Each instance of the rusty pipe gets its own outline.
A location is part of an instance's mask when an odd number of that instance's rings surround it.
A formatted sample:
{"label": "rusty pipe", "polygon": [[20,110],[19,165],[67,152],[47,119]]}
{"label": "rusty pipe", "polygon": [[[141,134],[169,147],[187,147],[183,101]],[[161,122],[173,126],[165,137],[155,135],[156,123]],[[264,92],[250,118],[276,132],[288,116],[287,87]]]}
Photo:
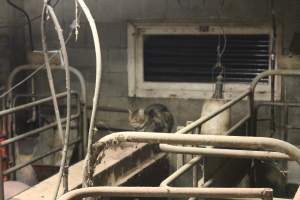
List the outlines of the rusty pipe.
{"label": "rusty pipe", "polygon": [[113,187],[104,186],[100,187],[93,187],[77,189],[69,192],[60,197],[58,200],[67,200],[78,199],[88,197],[144,197],[169,197],[176,198],[181,197],[185,198],[189,197],[210,198],[259,198],[268,200],[273,198],[273,190],[268,188],[186,188],[164,187]]}

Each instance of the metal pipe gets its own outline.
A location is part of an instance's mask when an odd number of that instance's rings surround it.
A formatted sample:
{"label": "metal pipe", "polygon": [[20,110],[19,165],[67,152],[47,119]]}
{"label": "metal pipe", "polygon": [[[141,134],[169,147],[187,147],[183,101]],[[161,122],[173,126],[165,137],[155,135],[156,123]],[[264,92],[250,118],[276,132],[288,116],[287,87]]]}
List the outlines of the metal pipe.
{"label": "metal pipe", "polygon": [[276,151],[287,154],[300,165],[300,150],[292,144],[276,139],[272,138],[258,137],[234,136],[222,136],[208,135],[178,134],[162,133],[158,134],[153,132],[143,132],[143,135],[139,132],[120,132],[118,133],[114,133],[106,136],[101,139],[94,144],[94,147],[101,151],[107,145],[114,144],[120,142],[127,142],[150,143],[158,144],[161,143],[169,144],[188,145],[201,145],[219,147],[239,148],[244,149],[244,148],[255,149],[264,149]]}
{"label": "metal pipe", "polygon": [[[47,13],[48,10],[49,13],[57,33],[61,48],[61,50],[64,62],[65,72],[66,88],[67,94],[67,98],[66,107],[67,105],[66,124],[65,133],[63,139],[63,144],[62,155],[59,172],[58,173],[58,181],[56,185],[56,194],[54,199],[56,199],[57,195],[60,185],[62,178],[64,183],[63,185],[64,191],[68,191],[68,183],[67,185],[68,179],[68,172],[67,174],[68,169],[64,169],[69,167],[66,163],[68,149],[68,145],[70,133],[70,127],[71,105],[71,89],[70,80],[69,61],[66,46],[62,32],[62,29],[54,11],[53,8],[45,3],[46,9],[45,7]],[[47,64],[46,62],[46,66],[47,68]]]}
{"label": "metal pipe", "polygon": [[281,102],[273,102],[275,103],[269,102],[263,102],[258,104],[257,103],[256,108],[264,106],[283,106],[281,107],[288,105],[290,107],[300,107],[300,103],[295,103],[285,102],[287,103]]}
{"label": "metal pipe", "polygon": [[[86,87],[86,83],[84,78],[80,71],[75,68],[71,66],[69,66],[70,73],[74,74],[78,79],[80,83],[81,95],[80,97],[82,106],[82,112],[83,124],[82,131],[84,147],[86,147],[87,141],[87,113],[86,106],[87,98]],[[23,65],[14,69],[10,74],[8,78],[8,84],[7,86],[9,91],[12,87],[12,85],[14,80],[17,75],[18,74],[23,71],[30,71],[35,70],[39,67],[35,65]],[[51,70],[64,70],[64,66],[51,65]],[[12,98],[12,94],[10,91],[8,98],[9,102]],[[47,70],[44,67],[43,70]],[[85,150],[87,148],[84,148],[84,152]]]}
{"label": "metal pipe", "polygon": [[[165,152],[180,153],[187,154],[185,153],[192,154],[196,154],[220,157],[236,157],[247,156],[249,157],[250,155],[255,156],[262,156],[260,151],[255,152],[253,151],[249,153],[249,151],[242,151],[238,152],[239,150],[216,149],[212,148],[207,148],[187,147],[181,147],[172,145],[164,144],[160,144],[159,146],[161,150]],[[175,172],[170,176],[161,183],[167,185],[169,184],[188,170],[189,168],[187,170],[181,171],[180,170]],[[247,121],[250,117],[250,115],[247,115],[230,129],[225,134],[225,135],[229,135]],[[263,154],[265,157],[271,155],[267,154],[267,155]],[[277,152],[273,152],[271,153],[275,153]],[[287,158],[290,158],[287,156],[286,154]],[[278,156],[277,153],[276,156]],[[189,163],[186,164],[189,165]],[[193,178],[194,180],[194,175]]]}
{"label": "metal pipe", "polygon": [[144,197],[169,197],[173,198],[186,197],[213,198],[259,198],[267,200],[273,199],[273,190],[268,188],[186,188],[164,187],[104,187],[93,187],[77,189],[69,192],[65,194],[57,200],[67,200],[78,199],[88,197]]}
{"label": "metal pipe", "polygon": [[101,52],[100,41],[95,21],[91,13],[84,0],[76,0],[76,1],[80,6],[82,10],[85,15],[90,27],[92,33],[94,45],[96,61],[96,77],[94,93],[93,102],[93,107],[91,112],[90,123],[88,134],[87,149],[86,157],[84,161],[83,178],[83,187],[91,186],[90,185],[91,180],[86,179],[91,176],[87,175],[90,174],[90,165],[92,157],[93,151],[92,147],[93,143],[94,128],[95,122],[98,103],[100,95],[101,84],[102,72],[102,65]]}
{"label": "metal pipe", "polygon": [[278,75],[285,76],[300,76],[300,70],[296,70],[282,69],[278,69],[276,70],[268,70],[261,73],[256,76],[255,78],[252,82],[250,86],[251,90],[254,91],[256,86],[258,83],[260,79],[270,76]]}
{"label": "metal pipe", "polygon": [[[5,176],[29,165],[39,160],[44,158],[61,150],[62,150],[62,147],[58,147],[48,152],[34,158],[29,161],[23,163],[15,166],[6,170],[2,172]],[[81,139],[76,139],[76,140],[70,143],[69,146],[70,146],[81,141]]]}
{"label": "metal pipe", "polygon": [[[97,106],[97,110],[99,111],[110,112],[114,112],[127,114],[129,113],[128,109],[114,107],[108,106]],[[90,110],[92,109],[92,106],[87,106],[87,109]]]}
{"label": "metal pipe", "polygon": [[224,133],[221,134],[223,135],[230,135],[241,126],[245,123],[251,118],[250,114],[248,114],[244,117],[238,122],[227,131]]}
{"label": "metal pipe", "polygon": [[[51,123],[42,127],[35,129],[34,130],[23,133],[15,137],[7,139],[2,142],[0,142],[0,147],[2,147],[18,141],[37,134],[47,130],[53,128],[57,126],[57,122],[52,122],[54,123]],[[77,114],[71,116],[72,121],[80,116],[78,112]],[[64,123],[66,122],[66,118],[64,118],[63,120],[62,118],[62,123]]]}
{"label": "metal pipe", "polygon": [[204,116],[193,122],[176,132],[176,134],[184,134],[191,131],[214,117],[225,110],[239,102],[241,100],[248,96],[250,93],[250,91],[248,90],[245,92],[244,92],[240,95],[234,99],[229,102],[226,103],[219,108],[219,109],[212,112],[206,116]]}
{"label": "metal pipe", "polygon": [[171,175],[162,182],[161,182],[160,186],[162,187],[166,187],[169,186],[170,183],[174,181],[174,180],[178,178],[186,172],[200,161],[203,158],[200,156],[196,156],[198,157],[195,157],[181,167]]}
{"label": "metal pipe", "polygon": [[268,159],[287,160],[292,160],[292,158],[287,155],[287,154],[275,152],[265,151],[242,150],[238,150],[210,148],[189,147],[185,147],[169,145],[164,147],[163,151],[166,152],[172,153],[187,154],[200,155],[204,156],[219,157],[241,158],[254,159]]}
{"label": "metal pipe", "polygon": [[[46,97],[48,98],[41,99],[34,102],[29,103],[14,107],[13,107],[9,109],[0,111],[0,117],[3,116],[19,111],[28,108],[41,104],[46,103],[52,100],[52,97]],[[62,98],[66,96],[66,92],[62,92],[64,93],[60,93],[56,95],[56,98]]]}
{"label": "metal pipe", "polygon": [[[103,151],[111,145],[116,144],[123,142],[131,142],[146,143],[157,144],[162,143],[166,144],[189,145],[201,145],[219,147],[239,148],[256,149],[264,149],[281,152],[286,154],[300,165],[300,150],[296,147],[286,142],[277,139],[260,137],[233,136],[226,136],[204,135],[182,134],[176,134],[162,133],[158,134],[153,132],[143,132],[142,134],[139,132],[122,132],[118,133],[114,133],[106,136],[101,139],[93,145],[95,150],[94,155],[97,156]],[[93,158],[94,163],[91,163],[91,172],[89,175],[90,180],[92,180],[92,177],[95,166],[96,161],[99,160],[101,161],[102,156],[97,158]]]}

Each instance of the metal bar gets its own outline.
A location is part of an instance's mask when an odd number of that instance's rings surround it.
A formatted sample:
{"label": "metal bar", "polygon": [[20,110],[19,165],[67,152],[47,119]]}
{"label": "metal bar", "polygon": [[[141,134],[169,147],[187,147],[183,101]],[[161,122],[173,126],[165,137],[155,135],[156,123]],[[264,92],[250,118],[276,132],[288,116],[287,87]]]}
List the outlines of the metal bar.
{"label": "metal bar", "polygon": [[[83,123],[82,132],[84,148],[84,151],[86,151],[87,137],[87,113],[86,106],[87,98],[86,87],[86,83],[84,78],[80,71],[73,67],[69,66],[69,69],[71,73],[75,75],[78,79],[80,83],[81,95],[82,113]],[[8,78],[8,89],[11,89],[13,82],[17,74],[23,71],[29,71],[34,70],[38,68],[38,66],[34,65],[23,65],[14,69],[10,74]],[[64,66],[51,65],[51,69],[54,70],[64,70]],[[8,99],[9,100],[13,99],[12,98],[12,93],[10,93]],[[45,69],[46,68],[42,69],[45,70]]]}
{"label": "metal bar", "polygon": [[248,115],[244,117],[238,122],[227,131],[223,134],[222,132],[222,135],[230,135],[241,126],[245,123],[251,118],[250,114],[248,114]]}
{"label": "metal bar", "polygon": [[178,178],[186,172],[200,161],[203,158],[200,156],[196,156],[198,157],[195,157],[181,167],[167,178],[162,182],[161,182],[160,186],[162,187],[169,186],[170,183],[174,181],[174,180]]}
{"label": "metal bar", "polygon": [[[6,140],[2,142],[0,142],[0,147],[5,146],[18,141],[26,138],[37,134],[49,129],[53,128],[57,126],[57,122],[54,122],[39,128],[33,130],[22,134],[12,138]],[[79,118],[79,113],[72,116],[71,117],[72,120]],[[63,120],[62,118],[62,123],[64,123],[66,122],[66,118],[64,118]]]}
{"label": "metal bar", "polygon": [[[172,145],[164,144],[160,144],[159,146],[162,151],[167,152],[172,152],[175,150],[182,150],[190,147],[180,147]],[[225,133],[223,134],[228,135],[229,135],[243,124],[248,120],[250,119],[250,114],[249,114],[246,116],[232,127]],[[166,181],[166,185],[170,184],[173,181],[187,171],[189,168],[187,170],[175,172],[165,180]],[[195,174],[197,170],[193,169],[193,184],[195,181],[194,172]],[[188,161],[186,168],[189,164],[190,166],[190,161],[189,163]],[[192,147],[192,149],[197,149],[199,148]],[[168,179],[170,177],[170,182]],[[222,152],[219,153],[222,155]],[[179,153],[181,152],[177,152],[175,153]],[[187,152],[183,152],[181,153],[185,153]],[[193,161],[191,162],[192,164],[193,162]],[[163,184],[164,182],[164,181],[162,182]],[[201,154],[204,155],[206,154]],[[230,157],[229,155],[228,157]],[[197,181],[198,183],[198,180]]]}
{"label": "metal bar", "polygon": [[210,148],[189,147],[183,147],[170,145],[166,145],[162,151],[172,153],[189,154],[206,156],[219,157],[242,158],[247,158],[247,159],[251,158],[260,159],[268,159],[287,160],[293,160],[287,154],[275,152],[265,151],[242,150],[238,150]]}
{"label": "metal bar", "polygon": [[270,102],[262,102],[264,103],[260,103],[256,105],[256,107],[267,106],[273,106],[271,105],[278,106],[283,106],[288,105],[290,107],[300,107],[300,103],[290,102],[285,102],[287,103],[281,102],[272,102],[274,103]]}
{"label": "metal bar", "polygon": [[[3,170],[3,175],[9,175],[9,174],[14,172],[35,162],[46,157],[59,151],[62,150],[62,147],[58,147],[46,153],[41,155],[34,158],[29,161],[23,163],[15,166],[4,171]],[[78,139],[74,141],[70,143],[69,142],[69,147],[70,146],[81,141],[81,139]]]}
{"label": "metal bar", "polygon": [[[19,111],[28,108],[41,104],[48,102],[52,100],[52,97],[46,97],[48,98],[41,99],[34,102],[33,102],[26,104],[25,104],[11,108],[6,110],[0,111],[0,117],[3,116]],[[62,98],[66,96],[66,92],[62,92],[64,93],[60,93],[56,95],[56,98]]]}
{"label": "metal bar", "polygon": [[66,200],[79,199],[87,197],[143,197],[169,197],[173,198],[184,197],[215,198],[259,198],[268,200],[273,199],[273,190],[268,188],[185,188],[163,187],[107,187],[93,187],[77,189],[69,192],[58,199],[61,200]]}
{"label": "metal bar", "polygon": [[292,144],[276,139],[272,138],[258,137],[234,136],[220,136],[210,135],[176,134],[162,133],[158,134],[154,132],[143,132],[143,135],[139,132],[120,132],[108,135],[104,137],[94,144],[95,149],[100,152],[108,145],[114,144],[117,142],[128,142],[151,143],[157,144],[162,143],[168,144],[189,145],[201,145],[219,147],[239,148],[244,149],[244,148],[255,149],[264,149],[281,152],[286,154],[300,165],[300,150]]}
{"label": "metal bar", "polygon": [[250,87],[252,91],[254,91],[256,86],[258,83],[260,79],[270,76],[278,75],[283,76],[300,76],[300,70],[296,70],[282,69],[279,69],[275,70],[268,70],[257,75],[253,81],[252,82]]}
{"label": "metal bar", "polygon": [[248,96],[250,93],[251,92],[247,90],[247,91],[243,93],[234,99],[220,107],[219,109],[211,113],[206,116],[204,116],[195,121],[183,128],[176,132],[178,134],[184,134],[191,131],[202,124],[206,122],[225,110],[239,102],[241,100]]}
{"label": "metal bar", "polygon": [[[107,112],[112,112],[123,113],[127,114],[125,113],[129,113],[128,109],[114,107],[108,106],[97,106],[97,110]],[[87,106],[87,109],[90,110],[92,109],[92,106]]]}

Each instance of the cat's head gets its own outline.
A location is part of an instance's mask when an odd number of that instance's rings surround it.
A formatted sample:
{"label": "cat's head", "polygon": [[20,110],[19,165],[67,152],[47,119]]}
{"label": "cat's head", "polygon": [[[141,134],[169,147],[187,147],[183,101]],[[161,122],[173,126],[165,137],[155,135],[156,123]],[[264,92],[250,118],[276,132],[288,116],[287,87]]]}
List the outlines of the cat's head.
{"label": "cat's head", "polygon": [[146,117],[144,109],[138,109],[134,111],[129,110],[129,116],[128,120],[130,125],[135,129],[139,129],[143,128],[147,120],[147,117]]}

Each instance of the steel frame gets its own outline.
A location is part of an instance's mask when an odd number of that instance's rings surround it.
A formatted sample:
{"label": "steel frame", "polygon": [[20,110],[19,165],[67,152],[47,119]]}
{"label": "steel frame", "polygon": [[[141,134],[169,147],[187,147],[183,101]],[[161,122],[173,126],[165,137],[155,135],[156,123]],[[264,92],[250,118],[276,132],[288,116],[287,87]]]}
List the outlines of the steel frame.
{"label": "steel frame", "polygon": [[[20,169],[25,167],[35,162],[55,153],[61,150],[63,147],[58,147],[42,155],[36,157],[26,162],[12,167],[4,171],[0,170],[0,200],[4,200],[4,193],[3,176],[5,176],[15,172]],[[8,139],[0,143],[0,148],[5,146],[12,145],[16,142],[25,139],[25,138],[39,134],[43,134],[44,131],[56,127],[57,121],[52,123],[44,126],[24,133]],[[47,98],[40,99],[36,101],[25,104],[11,108],[6,110],[0,111],[0,118],[17,112],[29,108],[50,102],[52,101],[52,97],[45,97]],[[79,98],[79,94],[75,92],[72,92],[72,95],[76,97],[77,101],[76,106],[77,107],[76,112],[71,116],[71,120],[77,120],[82,121],[81,117],[82,109],[81,104]],[[82,138],[79,133],[79,137],[73,141],[70,141],[69,146],[71,146],[77,143],[82,142]],[[68,93],[65,92],[58,94],[57,93],[56,98],[60,99],[66,97]],[[0,166],[2,166],[2,156],[0,156]],[[66,119],[63,119],[62,122],[66,124]]]}
{"label": "steel frame", "polygon": [[[118,144],[121,142],[138,142],[156,144],[160,145],[161,150],[171,150],[177,153],[193,153],[210,155],[258,158],[268,159],[272,158],[281,159],[291,159],[296,161],[300,166],[300,150],[296,147],[286,142],[272,138],[243,136],[224,136],[198,135],[186,134],[197,128],[202,124],[247,97],[249,101],[249,114],[232,127],[226,134],[229,134],[245,123],[249,122],[249,132],[253,131],[254,124],[253,113],[255,113],[254,99],[255,97],[255,88],[259,80],[264,77],[277,75],[282,76],[300,76],[300,70],[269,70],[258,75],[253,81],[249,89],[234,99],[224,105],[218,110],[191,123],[182,129],[176,132],[178,134],[128,132],[114,133],[101,139],[93,145],[94,150],[93,155],[97,156],[91,160],[89,166],[90,170],[88,175],[91,176],[96,163],[100,162],[105,149],[112,145]],[[166,197],[177,197],[179,191],[182,191],[184,197],[190,197],[194,196],[199,197],[222,198],[228,197],[223,192],[220,196],[216,196],[223,188],[179,188],[169,187],[164,183],[169,183],[170,177],[163,182],[162,187],[149,188],[135,187],[128,188],[126,187],[94,187],[78,189],[70,192],[62,196],[60,200],[74,199],[79,197],[100,196],[146,196],[159,197],[166,191]],[[183,173],[189,169],[199,161],[201,157],[197,156],[171,176],[173,181]],[[239,198],[246,198],[250,191],[248,190],[244,192],[239,188],[228,188],[224,190],[233,192],[232,195],[240,195]],[[222,149],[209,148],[205,149],[196,147],[178,147],[173,145],[211,146],[218,147],[239,148],[237,149],[227,150],[222,153]],[[264,199],[268,198],[273,199],[271,191],[268,197],[263,196],[257,197]],[[208,192],[205,197],[199,194],[204,191]],[[264,149],[268,151],[251,151],[254,149]],[[92,177],[88,177],[89,181],[92,181]],[[271,189],[263,189],[269,191]]]}

